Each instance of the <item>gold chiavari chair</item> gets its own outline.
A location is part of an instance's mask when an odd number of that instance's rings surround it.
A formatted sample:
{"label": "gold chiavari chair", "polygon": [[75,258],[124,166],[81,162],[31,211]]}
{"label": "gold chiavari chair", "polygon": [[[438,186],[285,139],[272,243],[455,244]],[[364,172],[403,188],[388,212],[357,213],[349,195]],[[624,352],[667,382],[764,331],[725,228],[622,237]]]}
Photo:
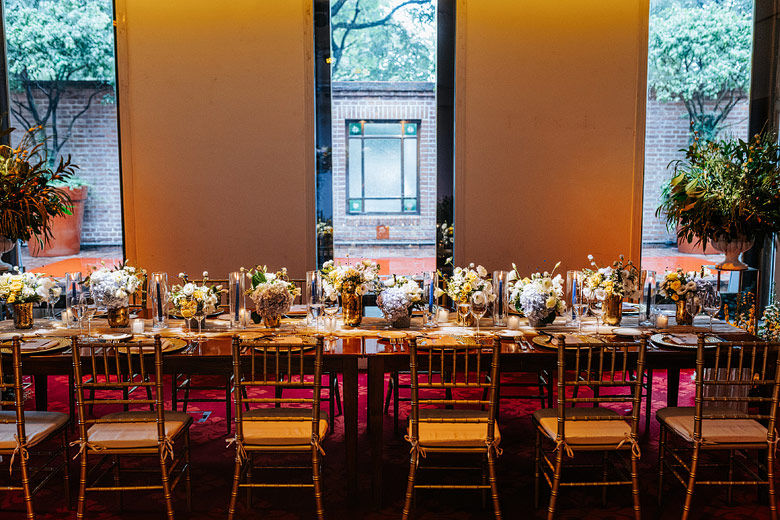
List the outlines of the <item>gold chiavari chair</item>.
{"label": "gold chiavari chair", "polygon": [[[496,481],[495,460],[501,451],[499,447],[501,437],[495,419],[497,396],[496,384],[499,366],[500,340],[494,337],[481,338],[488,344],[463,344],[453,338],[421,339],[413,338],[408,339],[412,392],[412,398],[407,439],[411,445],[409,473],[402,518],[406,520],[409,516],[413,498],[417,489],[460,489],[479,490],[485,493],[490,490],[495,518],[502,518]],[[480,484],[418,484],[416,480],[422,459],[433,453],[483,455]],[[443,398],[420,398],[421,389],[427,393],[445,393]],[[484,389],[488,389],[488,399],[482,398]],[[470,391],[474,391],[478,399],[466,395]],[[449,469],[445,467],[429,467],[425,469]]]}
{"label": "gold chiavari chair", "polygon": [[[686,493],[682,516],[684,520],[690,515],[695,486],[727,486],[728,499],[731,503],[733,486],[766,486],[768,490],[771,518],[777,520],[777,508],[773,468],[777,438],[776,423],[780,382],[780,343],[750,342],[723,342],[715,345],[705,344],[704,336],[700,334],[697,347],[695,406],[662,408],[655,414],[660,424],[658,502],[662,503],[664,477],[667,468],[686,489]],[[751,391],[746,395],[707,395],[709,390],[736,386],[748,387]],[[748,406],[744,412],[726,405],[735,403]],[[703,461],[705,454],[714,460]],[[673,444],[670,435],[678,442]]]}
{"label": "gold chiavari chair", "polygon": [[[15,462],[19,464],[21,481],[19,485],[7,485],[0,488],[7,491],[19,491],[23,493],[27,519],[31,520],[35,518],[32,498],[49,480],[62,471],[65,496],[70,497],[68,462],[68,448],[67,427],[69,423],[69,416],[65,413],[42,411],[24,411],[24,390],[22,382],[22,365],[21,346],[19,338],[15,337],[12,341],[10,355],[0,353],[0,435],[0,456],[9,457],[10,473],[13,478]],[[59,437],[59,445],[52,451],[44,451],[37,449],[40,445],[55,437]],[[33,467],[30,458],[40,459],[40,466]],[[7,398],[12,392],[13,398]]]}
{"label": "gold chiavari chair", "polygon": [[[328,431],[328,417],[320,408],[323,338],[281,336],[273,339],[241,340],[234,335],[232,349],[236,434],[229,444],[236,444],[235,468],[228,517],[234,519],[239,488],[247,489],[247,504],[251,507],[252,489],[257,488],[313,488],[317,519],[324,518],[321,482],[321,456],[325,453],[320,443]],[[256,455],[264,453],[284,453],[311,454],[311,482],[255,482],[252,478],[253,469],[309,469],[309,466],[293,467],[264,466],[256,464]],[[304,396],[279,398],[277,388],[295,389]],[[243,406],[266,405],[245,411]],[[259,397],[265,391],[273,397]]]}
{"label": "gold chiavari chair", "polygon": [[[172,493],[183,478],[185,485],[187,511],[191,508],[190,454],[189,428],[193,419],[185,413],[164,410],[163,393],[162,346],[160,335],[155,337],[152,345],[126,342],[81,344],[75,337],[72,346],[79,440],[72,443],[79,446],[80,470],[77,518],[82,519],[85,514],[87,492],[117,492],[121,509],[123,491],[162,491],[168,518],[172,520],[174,516]],[[153,469],[134,468],[121,468],[120,457],[137,457],[157,458],[161,480],[158,484],[122,485],[122,473],[157,471]],[[127,411],[108,413],[96,418],[86,413],[90,405],[121,407]],[[149,389],[153,395],[151,399],[134,399],[127,395],[127,389],[134,387]],[[145,357],[154,361],[154,371],[147,371]],[[100,460],[89,469],[89,456],[100,456]],[[103,480],[113,474],[113,486]],[[181,440],[182,449],[177,451],[174,446]],[[133,406],[140,406],[142,410],[126,410]],[[88,382],[84,382],[84,375],[90,376]],[[96,396],[90,399],[84,398],[88,394]]]}
{"label": "gold chiavari chair", "polygon": [[[602,486],[602,504],[606,501],[607,486],[631,486],[635,519],[640,519],[639,487],[637,469],[640,453],[637,436],[641,402],[642,380],[632,376],[632,369],[638,374],[643,374],[647,341],[645,337],[635,343],[590,343],[566,345],[564,336],[557,336],[558,353],[557,408],[538,410],[531,416],[536,429],[535,462],[535,507],[539,505],[540,482],[542,475],[551,489],[547,518],[554,519],[560,486]],[[574,458],[577,452],[602,452],[601,465],[582,466],[601,469],[601,481],[562,481],[563,457]],[[569,396],[568,389],[578,390],[579,386],[602,390],[593,393],[593,397]],[[624,416],[602,404],[631,405],[630,416]],[[548,450],[543,447],[543,438],[553,444]],[[630,452],[630,462],[623,456],[625,452]],[[577,408],[577,404],[597,405]],[[610,452],[616,455],[610,465]],[[610,466],[615,473],[610,480]],[[624,393],[612,394],[615,389]],[[636,363],[629,359],[636,356]],[[566,363],[573,357],[574,363]],[[632,391],[625,394],[627,388]]]}

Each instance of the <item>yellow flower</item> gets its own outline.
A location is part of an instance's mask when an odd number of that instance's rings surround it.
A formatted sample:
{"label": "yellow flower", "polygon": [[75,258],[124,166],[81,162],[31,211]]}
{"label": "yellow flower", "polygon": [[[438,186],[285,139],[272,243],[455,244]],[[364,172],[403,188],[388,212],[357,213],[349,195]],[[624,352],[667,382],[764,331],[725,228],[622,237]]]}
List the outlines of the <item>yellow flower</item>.
{"label": "yellow flower", "polygon": [[7,300],[8,303],[14,303],[15,299],[16,299],[16,295],[12,293],[13,294],[10,294]]}
{"label": "yellow flower", "polygon": [[671,280],[675,280],[679,277],[678,276],[676,272],[672,272],[667,275],[667,278]]}
{"label": "yellow flower", "polygon": [[473,281],[477,278],[477,274],[474,272],[470,272],[468,275],[468,279],[469,281]]}
{"label": "yellow flower", "polygon": [[682,283],[678,280],[674,280],[670,285],[671,288],[676,291],[676,290],[680,288],[681,284]]}
{"label": "yellow flower", "polygon": [[672,300],[677,301],[679,298],[679,296],[675,293],[674,292],[671,296]]}
{"label": "yellow flower", "polygon": [[193,292],[193,296],[196,300],[200,300],[203,299],[204,295],[203,291],[201,290],[196,290]]}
{"label": "yellow flower", "polygon": [[470,284],[466,283],[463,287],[463,292],[468,293],[472,292],[472,288]]}

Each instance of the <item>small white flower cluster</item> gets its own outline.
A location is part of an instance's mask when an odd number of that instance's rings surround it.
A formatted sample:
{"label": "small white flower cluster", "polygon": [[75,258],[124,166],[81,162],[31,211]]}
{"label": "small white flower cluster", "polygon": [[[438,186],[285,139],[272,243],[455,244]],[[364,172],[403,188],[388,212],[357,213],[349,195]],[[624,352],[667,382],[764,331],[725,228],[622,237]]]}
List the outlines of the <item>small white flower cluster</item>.
{"label": "small white flower cluster", "polygon": [[481,265],[476,266],[472,263],[466,268],[456,267],[453,271],[453,275],[446,280],[445,291],[437,288],[435,296],[439,297],[446,293],[453,301],[469,300],[472,294],[478,291],[485,293],[489,302],[493,302],[496,298],[491,281],[487,281],[487,270]]}
{"label": "small white flower cluster", "polygon": [[780,341],[780,306],[775,303],[766,307],[763,314],[762,320],[759,326],[758,335],[766,341]]}
{"label": "small white flower cluster", "polygon": [[394,275],[383,282],[385,287],[377,297],[377,304],[380,309],[388,320],[395,321],[408,315],[411,308],[419,305],[422,301],[422,290],[418,283],[407,277]]}
{"label": "small white flower cluster", "polygon": [[5,273],[0,276],[0,300],[4,301],[9,304],[18,303],[24,303],[46,301],[50,298],[58,298],[61,294],[61,288],[56,284],[54,280],[39,274],[31,273],[21,273],[16,266],[14,273]]}
{"label": "small white flower cluster", "polygon": [[659,294],[674,301],[685,299],[690,295],[697,294],[701,291],[708,290],[706,286],[711,286],[710,282],[702,278],[710,273],[708,270],[685,272],[683,269],[679,268],[675,271],[665,273],[664,278],[659,287]]}
{"label": "small white flower cluster", "polygon": [[[565,310],[563,281],[560,275],[553,276],[555,269],[550,273],[546,271],[542,273],[537,272],[528,277],[520,278],[515,264],[508,277],[510,303],[527,317],[533,320],[540,320],[549,317],[551,313],[562,314]],[[559,261],[555,268],[561,263]]]}
{"label": "small white flower cluster", "polygon": [[585,282],[582,291],[583,296],[589,300],[604,300],[607,296],[615,295],[637,301],[641,296],[641,289],[638,270],[631,261],[624,263],[624,256],[620,254],[620,259],[614,262],[612,266],[599,268],[593,260],[593,255],[588,255],[591,265],[596,269],[582,269],[585,276]]}
{"label": "small white flower cluster", "polygon": [[202,310],[206,314],[211,314],[215,313],[219,302],[219,294],[224,291],[221,285],[207,285],[208,275],[208,271],[203,271],[203,284],[201,285],[188,281],[188,276],[184,273],[179,273],[178,277],[183,280],[184,284],[177,284],[172,286],[169,293],[168,300],[172,303],[174,313],[180,316],[182,303],[190,301],[196,301],[199,310]]}
{"label": "small white flower cluster", "polygon": [[325,262],[322,269],[322,278],[323,286],[328,293],[336,292],[340,293],[344,287],[344,283],[350,283],[355,285],[357,294],[362,294],[373,291],[375,292],[379,289],[378,282],[379,264],[368,259],[364,259],[354,265],[347,265],[337,264],[332,260]]}
{"label": "small white flower cluster", "polygon": [[250,272],[253,287],[247,292],[255,304],[256,313],[263,318],[280,316],[288,312],[295,298],[300,295],[300,290],[294,283],[287,280],[287,269],[283,268],[275,274],[267,273],[267,266],[258,266]]}
{"label": "small white flower cluster", "polygon": [[139,270],[129,265],[125,264],[113,269],[106,267],[96,268],[85,281],[85,285],[89,286],[94,297],[110,309],[123,307],[129,305],[129,296],[137,291],[142,282],[143,270]]}

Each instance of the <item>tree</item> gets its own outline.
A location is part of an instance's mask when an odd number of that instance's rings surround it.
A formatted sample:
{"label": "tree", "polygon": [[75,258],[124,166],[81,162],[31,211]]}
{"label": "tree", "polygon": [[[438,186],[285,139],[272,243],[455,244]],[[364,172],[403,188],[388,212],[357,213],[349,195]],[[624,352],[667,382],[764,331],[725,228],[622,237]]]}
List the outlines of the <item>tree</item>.
{"label": "tree", "polygon": [[334,0],[331,7],[332,53],[331,71],[333,81],[435,81],[436,7],[432,0]]}
{"label": "tree", "polygon": [[722,128],[727,117],[737,103],[745,98],[749,88],[752,41],[752,13],[747,10],[744,1],[732,8],[730,1],[726,4],[707,3],[700,6],[681,6],[675,3],[655,15],[651,23],[649,40],[648,85],[659,101],[682,101],[687,109],[693,131],[703,139],[713,140]]}
{"label": "tree", "polygon": [[[36,135],[39,142],[43,142],[48,160],[52,165],[71,136],[75,122],[97,101],[112,102],[114,96],[106,96],[106,90],[114,84],[114,53],[111,2],[106,0],[6,0],[6,30],[10,91],[22,94],[12,100],[12,114],[28,128],[38,128]],[[60,103],[64,94],[75,85],[90,92],[86,102],[73,115],[61,116]]]}

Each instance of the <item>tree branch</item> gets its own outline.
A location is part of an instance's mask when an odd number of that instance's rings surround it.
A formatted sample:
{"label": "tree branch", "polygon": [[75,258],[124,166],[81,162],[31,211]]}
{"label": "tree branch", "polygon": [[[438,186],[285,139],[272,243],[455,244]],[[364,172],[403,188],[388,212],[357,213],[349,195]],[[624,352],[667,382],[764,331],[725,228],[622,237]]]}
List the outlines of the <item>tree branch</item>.
{"label": "tree branch", "polygon": [[[405,6],[414,4],[423,5],[430,3],[432,0],[408,0],[393,8],[385,17],[374,21],[357,24],[353,21],[350,25],[349,30],[360,30],[383,25],[388,22],[397,11]],[[332,25],[334,29],[346,29],[348,24],[342,23]]]}

